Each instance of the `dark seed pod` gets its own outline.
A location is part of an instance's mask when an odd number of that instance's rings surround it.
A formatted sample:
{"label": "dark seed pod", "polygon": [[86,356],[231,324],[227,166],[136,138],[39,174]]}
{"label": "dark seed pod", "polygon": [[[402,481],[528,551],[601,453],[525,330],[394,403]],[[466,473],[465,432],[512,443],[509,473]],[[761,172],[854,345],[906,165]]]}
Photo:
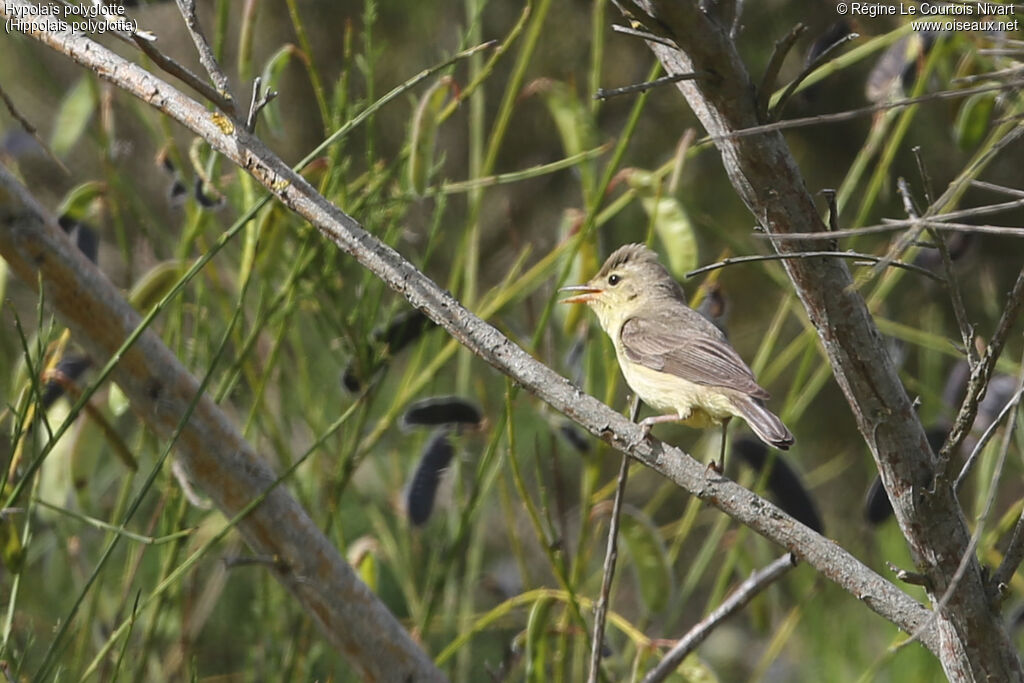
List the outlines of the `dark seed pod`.
{"label": "dark seed pod", "polygon": [[168,152],[168,148],[164,147],[156,156],[156,163],[169,175],[177,177],[177,171],[175,165]]}
{"label": "dark seed pod", "polygon": [[460,425],[479,425],[482,420],[482,412],[476,404],[456,396],[441,396],[428,398],[415,402],[408,407],[402,419],[402,427],[407,428],[421,426]]}
{"label": "dark seed pod", "polygon": [[748,438],[740,438],[734,443],[732,451],[743,462],[756,472],[760,473],[771,463],[766,486],[780,508],[813,530],[823,534],[824,527],[815,502],[795,471],[786,462],[780,455],[770,461],[767,449],[761,442]]}
{"label": "dark seed pod", "polygon": [[1011,634],[1016,635],[1024,625],[1024,605],[1019,605],[1011,615],[1008,621],[1009,630]]}
{"label": "dark seed pod", "polygon": [[417,309],[413,309],[395,316],[386,327],[376,329],[373,334],[374,340],[385,344],[393,355],[420,337],[426,330],[436,326],[423,312]]}
{"label": "dark seed pod", "polygon": [[851,25],[845,20],[840,20],[830,25],[825,32],[819,35],[812,43],[805,57],[805,66],[810,66],[829,48],[842,39],[849,35],[852,31]]}
{"label": "dark seed pod", "polygon": [[[386,345],[389,354],[394,355],[417,339],[426,331],[437,326],[427,316],[417,309],[413,309],[396,315],[386,326],[376,328],[372,333],[372,339],[375,343]],[[345,369],[342,376],[342,384],[348,391],[355,393],[361,390],[364,380],[358,373],[354,364],[350,363]],[[371,375],[382,366],[378,364],[370,373]]]}
{"label": "dark seed pod", "polygon": [[[955,263],[961,259],[969,252],[974,240],[974,233],[953,233],[945,238],[951,261]],[[914,264],[936,272],[941,271],[943,264],[941,254],[937,246],[933,245],[926,245],[930,248],[922,249],[914,259]]]}
{"label": "dark seed pod", "polygon": [[46,381],[42,389],[42,395],[40,399],[41,406],[45,410],[52,406],[65,392],[65,384],[75,382],[91,364],[91,360],[86,355],[68,354],[61,358],[54,369],[53,373],[57,377],[52,377]]}
{"label": "dark seed pod", "polygon": [[183,203],[188,193],[187,187],[185,185],[181,180],[175,179],[172,183],[168,192],[168,199],[172,205],[177,205]]}
{"label": "dark seed pod", "polygon": [[76,220],[65,214],[58,219],[59,224],[80,251],[93,263],[97,263],[98,251],[98,239],[94,230],[86,224]]}
{"label": "dark seed pod", "polygon": [[357,376],[353,365],[349,364],[345,369],[342,374],[341,382],[345,389],[354,394],[360,391],[362,387],[362,383],[358,376]]}
{"label": "dark seed pod", "polygon": [[406,494],[406,510],[411,523],[416,526],[424,524],[431,515],[437,490],[442,474],[449,464],[454,454],[454,450],[449,438],[449,432],[445,429],[439,429],[430,439],[423,451],[413,477],[408,486]]}
{"label": "dark seed pod", "polygon": [[218,206],[222,203],[223,198],[215,196],[211,196],[205,192],[205,184],[202,178],[197,177],[194,186],[194,196],[199,205],[204,208],[211,209]]}
{"label": "dark seed pod", "polygon": [[716,326],[724,333],[726,333],[726,319],[728,303],[720,285],[716,283],[711,283],[706,286],[706,292],[704,297],[698,306],[697,311]]}
{"label": "dark seed pod", "polygon": [[965,394],[970,374],[970,369],[966,361],[961,360],[956,362],[950,369],[942,395],[944,408],[950,411],[954,411],[958,410],[960,403],[963,399]]}
{"label": "dark seed pod", "polygon": [[559,435],[577,451],[582,454],[590,453],[591,445],[586,434],[572,423],[568,421],[563,421],[558,429]]}
{"label": "dark seed pod", "polygon": [[876,475],[869,489],[865,499],[864,508],[864,517],[867,522],[873,526],[877,526],[889,518],[893,513],[893,509],[890,501],[882,483],[881,477]]}

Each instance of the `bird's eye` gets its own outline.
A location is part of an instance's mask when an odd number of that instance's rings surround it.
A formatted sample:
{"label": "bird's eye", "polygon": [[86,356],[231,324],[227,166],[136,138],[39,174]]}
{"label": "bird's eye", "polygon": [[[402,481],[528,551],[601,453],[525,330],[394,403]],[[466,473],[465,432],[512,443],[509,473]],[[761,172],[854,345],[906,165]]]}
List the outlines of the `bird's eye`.
{"label": "bird's eye", "polygon": [[618,284],[621,280],[620,276],[616,274],[609,275],[608,281],[609,285],[614,286]]}

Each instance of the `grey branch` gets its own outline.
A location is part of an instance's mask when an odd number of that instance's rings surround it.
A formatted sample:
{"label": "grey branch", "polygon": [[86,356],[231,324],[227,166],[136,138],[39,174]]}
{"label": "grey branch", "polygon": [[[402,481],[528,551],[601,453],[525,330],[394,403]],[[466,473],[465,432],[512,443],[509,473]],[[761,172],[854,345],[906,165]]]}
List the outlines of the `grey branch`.
{"label": "grey branch", "polygon": [[795,559],[792,554],[787,553],[763,568],[754,572],[725,600],[710,614],[697,624],[678,641],[653,670],[645,676],[642,683],[659,683],[671,675],[684,659],[709,636],[720,623],[744,607],[757,595],[784,575],[795,566]]}
{"label": "grey branch", "polygon": [[1024,559],[1024,511],[1023,509],[1014,529],[1010,542],[1007,547],[1000,565],[992,576],[992,583],[996,594],[1002,597],[1007,585]]}
{"label": "grey branch", "polygon": [[937,473],[940,479],[947,482],[952,479],[955,466],[952,455],[957,452],[972,428],[977,414],[978,406],[983,396],[1012,327],[1024,305],[1024,268],[1022,268],[1008,298],[1000,319],[982,358],[971,371],[966,394],[951,430],[939,454]]}
{"label": "grey branch", "polygon": [[[158,78],[81,35],[40,33],[31,35],[181,123],[249,173],[285,205],[308,220],[326,236],[444,328],[462,344],[576,423],[757,532],[787,549],[906,632],[914,632],[926,619],[930,611],[836,544],[809,529],[767,501],[726,478],[708,478],[706,467],[679,449],[654,440],[643,440],[640,428],[547,367],[477,317],[388,246],[379,242],[354,220],[334,206],[253,136],[238,128],[224,132],[208,110]],[[331,642],[338,643],[347,628],[356,628],[362,636],[374,630],[373,624],[335,624],[337,631],[317,620]],[[928,630],[921,640],[934,653],[941,648],[937,630]],[[0,9],[22,6],[25,0],[12,0]],[[345,649],[351,657],[360,657],[361,650]],[[31,271],[23,276],[35,283]]]}
{"label": "grey branch", "polygon": [[228,78],[221,68],[202,30],[198,20],[195,0],[177,0],[178,7],[197,50],[200,62],[206,70],[217,90],[222,95],[228,106],[224,111],[231,116],[235,115],[234,99],[231,92]]}
{"label": "grey branch", "polygon": [[[628,479],[630,460],[624,455],[621,463],[613,506],[609,523],[608,536],[603,572],[602,584],[598,601],[596,602],[594,626],[588,683],[596,683],[599,675],[601,658],[604,647],[604,633],[610,593],[615,571],[618,552],[618,535],[625,492]],[[637,395],[634,400],[631,412],[631,420],[636,423],[641,403]]]}

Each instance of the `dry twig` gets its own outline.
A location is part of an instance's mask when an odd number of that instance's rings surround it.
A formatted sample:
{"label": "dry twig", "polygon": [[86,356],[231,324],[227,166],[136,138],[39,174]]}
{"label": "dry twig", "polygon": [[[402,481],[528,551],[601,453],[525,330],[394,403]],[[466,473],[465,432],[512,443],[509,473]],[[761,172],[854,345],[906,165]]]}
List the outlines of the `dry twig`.
{"label": "dry twig", "polygon": [[796,566],[796,559],[790,552],[777,559],[767,566],[754,572],[727,598],[712,612],[687,632],[654,668],[644,678],[642,683],[659,683],[671,675],[687,656],[697,647],[726,619],[747,605],[753,598]]}

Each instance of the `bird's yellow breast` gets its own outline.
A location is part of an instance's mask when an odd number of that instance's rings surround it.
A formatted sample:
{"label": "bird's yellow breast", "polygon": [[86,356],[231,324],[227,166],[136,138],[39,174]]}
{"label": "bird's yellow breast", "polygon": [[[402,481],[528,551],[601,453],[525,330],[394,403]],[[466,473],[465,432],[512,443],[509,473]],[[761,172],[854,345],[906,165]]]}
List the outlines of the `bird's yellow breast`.
{"label": "bird's yellow breast", "polygon": [[679,415],[680,422],[698,428],[705,428],[720,424],[724,419],[738,415],[729,398],[727,389],[698,384],[674,375],[649,368],[629,359],[617,349],[618,362],[628,385],[648,406],[666,413],[673,412]]}

